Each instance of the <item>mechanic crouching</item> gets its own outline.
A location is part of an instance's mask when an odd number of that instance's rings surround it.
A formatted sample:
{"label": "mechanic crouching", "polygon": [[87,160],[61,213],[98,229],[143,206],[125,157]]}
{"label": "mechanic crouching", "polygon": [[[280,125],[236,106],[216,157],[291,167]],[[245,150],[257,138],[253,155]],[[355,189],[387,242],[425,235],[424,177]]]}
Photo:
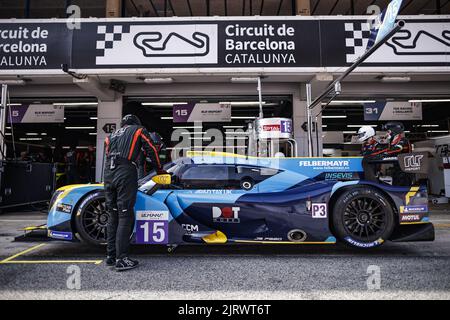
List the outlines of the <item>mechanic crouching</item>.
{"label": "mechanic crouching", "polygon": [[[386,131],[386,135],[381,139],[377,137],[374,129],[370,126],[364,126],[359,129],[358,134],[358,141],[362,143],[361,155],[363,156],[362,164],[366,181],[378,181],[378,177],[380,169],[380,165],[374,164],[374,160],[381,160],[398,156],[399,154],[411,152],[411,145],[408,139],[405,137],[403,124],[396,122],[390,122],[383,125],[382,129]],[[410,185],[410,177],[401,171],[398,163],[394,162],[393,175],[393,183],[397,185]]]}
{"label": "mechanic crouching", "polygon": [[106,158],[104,174],[104,185],[106,201],[106,207],[109,217],[107,229],[107,256],[106,265],[115,267],[117,271],[122,271],[132,269],[138,266],[138,261],[130,259],[128,256],[130,241],[134,226],[135,215],[134,208],[138,186],[137,167],[136,163],[142,152],[151,159],[158,174],[163,173],[161,164],[157,150],[148,131],[142,126],[140,120],[134,115],[127,115],[122,119],[121,128],[113,133],[105,139],[105,148]]}

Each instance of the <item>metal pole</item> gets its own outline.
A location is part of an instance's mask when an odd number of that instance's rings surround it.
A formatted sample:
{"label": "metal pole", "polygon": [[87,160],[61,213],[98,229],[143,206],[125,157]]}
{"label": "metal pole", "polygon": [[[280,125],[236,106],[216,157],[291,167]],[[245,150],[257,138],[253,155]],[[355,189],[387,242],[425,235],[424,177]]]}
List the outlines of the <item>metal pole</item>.
{"label": "metal pole", "polygon": [[312,109],[317,105],[334,90],[335,94],[328,103],[338,94],[340,93],[341,87],[341,82],[352,72],[365,61],[380,47],[384,44],[396,33],[405,25],[405,21],[400,20],[397,24],[387,35],[368,50],[355,62],[340,76],[329,85],[315,100],[311,102],[311,84],[306,84],[307,104],[307,120],[308,128],[307,126],[308,136],[308,153],[309,157],[313,157],[312,126]]}
{"label": "metal pole", "polygon": [[334,90],[336,83],[341,83],[343,79],[344,79],[360,65],[366,60],[380,47],[384,44],[396,33],[405,25],[405,22],[402,20],[397,23],[396,27],[389,32],[386,36],[367,51],[354,63],[339,77],[335,80],[324,90],[322,94],[315,99],[308,107],[311,109],[321,102],[328,94]]}
{"label": "metal pole", "polygon": [[306,90],[307,108],[307,129],[308,149],[308,156],[311,157],[313,156],[312,137],[312,108],[310,108],[312,98],[311,93],[311,84],[307,82],[306,86]]}
{"label": "metal pole", "polygon": [[263,109],[262,92],[261,81],[261,77],[258,77],[258,83],[257,88],[259,99],[259,118],[262,119],[264,118]]}
{"label": "metal pole", "polygon": [[6,151],[4,138],[5,136],[5,126],[7,111],[7,94],[8,86],[5,84],[3,84],[2,87],[1,101],[0,118],[0,150],[3,152],[0,152],[0,161],[5,160],[4,156],[4,154],[6,158]]}

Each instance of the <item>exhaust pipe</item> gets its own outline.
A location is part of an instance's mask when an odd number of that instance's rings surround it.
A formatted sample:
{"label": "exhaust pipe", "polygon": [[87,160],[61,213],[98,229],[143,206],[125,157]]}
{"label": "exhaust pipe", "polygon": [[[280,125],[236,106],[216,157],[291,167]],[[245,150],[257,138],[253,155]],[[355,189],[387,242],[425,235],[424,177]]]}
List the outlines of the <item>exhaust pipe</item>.
{"label": "exhaust pipe", "polygon": [[294,229],[294,230],[289,231],[287,237],[288,235],[288,239],[293,242],[302,242],[306,240],[307,236],[306,232],[302,230],[298,229]]}

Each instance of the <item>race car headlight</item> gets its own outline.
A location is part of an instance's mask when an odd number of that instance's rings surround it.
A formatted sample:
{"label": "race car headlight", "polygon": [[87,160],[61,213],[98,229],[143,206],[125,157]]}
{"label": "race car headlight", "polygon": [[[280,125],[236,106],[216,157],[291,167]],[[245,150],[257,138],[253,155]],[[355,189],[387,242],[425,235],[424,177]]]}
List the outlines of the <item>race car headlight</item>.
{"label": "race car headlight", "polygon": [[55,194],[53,194],[49,204],[49,209],[51,209],[55,203],[57,198],[58,198],[58,196],[64,191],[62,190],[58,190],[53,193]]}

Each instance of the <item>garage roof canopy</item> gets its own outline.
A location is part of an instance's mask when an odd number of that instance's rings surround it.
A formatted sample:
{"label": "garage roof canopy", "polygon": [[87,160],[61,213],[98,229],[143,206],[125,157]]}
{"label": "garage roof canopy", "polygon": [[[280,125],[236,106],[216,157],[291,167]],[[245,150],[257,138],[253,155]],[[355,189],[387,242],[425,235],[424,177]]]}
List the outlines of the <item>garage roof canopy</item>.
{"label": "garage roof canopy", "polygon": [[[250,16],[254,15],[269,16],[284,16],[295,15],[297,10],[296,0],[123,0],[124,5],[120,16],[125,17],[137,16],[150,17],[191,16]],[[82,17],[104,17],[106,12],[106,0],[42,0],[38,1],[16,0],[3,0],[0,5],[0,18],[49,18],[53,17],[62,18],[66,16],[65,9],[68,4],[81,6]],[[366,14],[367,8],[372,5],[377,5],[383,8],[387,6],[388,0],[311,0],[310,5],[311,15],[359,15]],[[400,15],[437,14],[450,14],[450,0],[404,0]]]}

